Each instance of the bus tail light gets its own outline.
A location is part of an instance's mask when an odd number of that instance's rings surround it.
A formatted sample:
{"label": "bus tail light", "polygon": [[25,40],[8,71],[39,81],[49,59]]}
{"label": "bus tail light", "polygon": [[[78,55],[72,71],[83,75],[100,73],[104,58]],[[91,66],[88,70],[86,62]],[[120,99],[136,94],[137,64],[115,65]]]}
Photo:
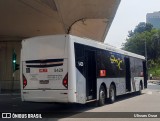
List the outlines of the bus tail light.
{"label": "bus tail light", "polygon": [[27,80],[23,74],[23,87],[24,89],[27,84]]}
{"label": "bus tail light", "polygon": [[63,87],[64,85],[67,89],[68,87],[68,73],[67,73],[64,78],[62,84],[63,82]]}

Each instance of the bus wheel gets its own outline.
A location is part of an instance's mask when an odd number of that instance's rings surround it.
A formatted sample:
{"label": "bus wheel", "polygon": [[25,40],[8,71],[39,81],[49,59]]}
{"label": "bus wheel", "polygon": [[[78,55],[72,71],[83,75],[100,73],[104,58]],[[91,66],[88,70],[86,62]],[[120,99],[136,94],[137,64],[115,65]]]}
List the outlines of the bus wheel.
{"label": "bus wheel", "polygon": [[109,90],[109,103],[114,103],[116,95],[115,87],[112,83]]}
{"label": "bus wheel", "polygon": [[142,93],[142,86],[140,82],[139,87],[139,89],[138,94],[141,95]]}
{"label": "bus wheel", "polygon": [[100,88],[99,92],[99,96],[98,105],[101,106],[105,105],[106,96],[105,91],[105,89],[103,85],[101,85]]}

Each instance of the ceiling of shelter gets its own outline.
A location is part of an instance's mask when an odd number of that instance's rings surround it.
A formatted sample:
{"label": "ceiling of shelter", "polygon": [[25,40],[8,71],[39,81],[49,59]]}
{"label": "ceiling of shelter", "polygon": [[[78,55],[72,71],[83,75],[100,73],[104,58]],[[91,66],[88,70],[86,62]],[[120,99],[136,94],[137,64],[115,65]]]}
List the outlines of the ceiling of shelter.
{"label": "ceiling of shelter", "polygon": [[9,38],[23,38],[43,35],[64,34],[72,34],[77,36],[90,38],[95,40],[103,42],[115,15],[120,2],[120,0],[0,0],[0,39]]}

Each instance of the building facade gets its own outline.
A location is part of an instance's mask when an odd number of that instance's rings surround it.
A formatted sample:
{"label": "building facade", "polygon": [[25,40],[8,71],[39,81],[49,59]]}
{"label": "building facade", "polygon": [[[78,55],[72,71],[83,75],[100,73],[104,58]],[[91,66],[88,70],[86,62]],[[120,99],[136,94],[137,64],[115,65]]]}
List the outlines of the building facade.
{"label": "building facade", "polygon": [[146,21],[147,23],[151,23],[153,26],[153,28],[160,29],[160,11],[156,12],[150,13],[147,13],[146,17]]}

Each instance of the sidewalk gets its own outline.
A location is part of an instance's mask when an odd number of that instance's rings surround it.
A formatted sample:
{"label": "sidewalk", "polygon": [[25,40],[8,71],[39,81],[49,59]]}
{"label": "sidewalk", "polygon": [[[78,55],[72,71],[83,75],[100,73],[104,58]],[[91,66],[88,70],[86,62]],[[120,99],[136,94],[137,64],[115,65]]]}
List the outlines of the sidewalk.
{"label": "sidewalk", "polygon": [[148,83],[151,83],[160,85],[160,80],[148,80]]}
{"label": "sidewalk", "polygon": [[20,95],[20,93],[0,93],[0,95]]}
{"label": "sidewalk", "polygon": [[20,90],[0,90],[0,95],[20,95]]}

